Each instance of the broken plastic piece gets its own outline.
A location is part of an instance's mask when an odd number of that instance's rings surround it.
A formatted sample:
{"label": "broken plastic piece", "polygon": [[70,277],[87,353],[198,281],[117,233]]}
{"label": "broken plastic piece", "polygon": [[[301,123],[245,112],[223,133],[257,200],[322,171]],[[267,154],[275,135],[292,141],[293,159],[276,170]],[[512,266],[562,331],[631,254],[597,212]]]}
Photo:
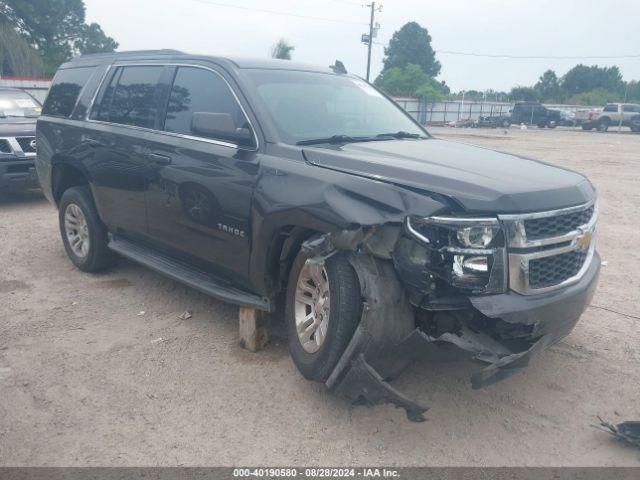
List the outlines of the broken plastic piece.
{"label": "broken plastic piece", "polygon": [[599,417],[600,424],[595,427],[608,433],[619,439],[637,447],[640,447],[640,421],[627,421],[615,425],[606,421]]}

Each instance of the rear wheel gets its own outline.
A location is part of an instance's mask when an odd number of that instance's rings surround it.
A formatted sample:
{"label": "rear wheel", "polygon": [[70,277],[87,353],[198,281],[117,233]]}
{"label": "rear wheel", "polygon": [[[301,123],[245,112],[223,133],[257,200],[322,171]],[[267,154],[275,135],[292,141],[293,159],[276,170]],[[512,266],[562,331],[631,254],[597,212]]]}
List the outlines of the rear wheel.
{"label": "rear wheel", "polygon": [[98,216],[89,188],[85,186],[76,186],[65,191],[59,203],[59,224],[64,246],[67,254],[76,267],[85,272],[94,272],[99,271],[111,265],[115,261],[115,256],[107,247],[108,240],[107,235],[107,229]]}
{"label": "rear wheel", "polygon": [[286,319],[289,338],[289,347],[292,358],[296,366],[306,379],[320,381],[326,381],[345,350],[360,320],[362,303],[359,283],[356,272],[343,255],[333,255],[320,264],[306,252],[301,251],[294,262],[290,273],[286,301]]}
{"label": "rear wheel", "polygon": [[593,128],[594,127],[590,124],[584,124],[581,126],[583,130],[587,131],[591,131]]}

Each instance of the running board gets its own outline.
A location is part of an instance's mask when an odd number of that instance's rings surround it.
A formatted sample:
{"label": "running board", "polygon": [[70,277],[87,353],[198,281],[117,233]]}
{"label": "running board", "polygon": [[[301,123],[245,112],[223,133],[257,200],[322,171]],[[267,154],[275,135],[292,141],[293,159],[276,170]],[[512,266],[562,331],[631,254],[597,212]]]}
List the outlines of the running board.
{"label": "running board", "polygon": [[269,299],[238,289],[220,281],[208,274],[140,244],[118,236],[109,235],[108,247],[113,251],[124,257],[167,276],[176,281],[180,282],[205,294],[224,301],[242,306],[270,312],[270,304]]}

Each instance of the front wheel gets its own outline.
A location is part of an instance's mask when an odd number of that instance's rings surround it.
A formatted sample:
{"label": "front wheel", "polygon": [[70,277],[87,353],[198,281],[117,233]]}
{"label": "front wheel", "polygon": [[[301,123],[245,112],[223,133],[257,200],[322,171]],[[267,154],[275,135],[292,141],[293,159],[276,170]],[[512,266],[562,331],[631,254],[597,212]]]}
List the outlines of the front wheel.
{"label": "front wheel", "polygon": [[298,369],[308,380],[325,381],[334,369],[352,337],[360,320],[362,309],[362,302],[359,282],[356,272],[344,256],[339,254],[334,255],[319,263],[306,252],[301,251],[294,262],[289,277],[286,299],[286,319],[291,357]]}
{"label": "front wheel", "polygon": [[599,121],[597,127],[598,131],[602,132],[606,132],[608,130],[610,123],[609,119],[605,118]]}
{"label": "front wheel", "polygon": [[70,188],[64,192],[59,204],[59,222],[61,235],[67,255],[77,268],[86,272],[94,272],[102,270],[112,264],[114,260],[114,254],[108,249],[107,229],[98,216],[90,191],[85,185]]}

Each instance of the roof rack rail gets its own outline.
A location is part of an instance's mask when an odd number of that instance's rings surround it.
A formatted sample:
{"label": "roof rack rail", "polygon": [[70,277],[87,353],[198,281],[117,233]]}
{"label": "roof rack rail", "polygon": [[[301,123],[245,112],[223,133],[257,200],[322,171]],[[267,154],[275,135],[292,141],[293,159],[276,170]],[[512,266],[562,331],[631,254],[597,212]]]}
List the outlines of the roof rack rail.
{"label": "roof rack rail", "polygon": [[87,54],[74,57],[71,61],[82,59],[87,59],[105,57],[117,57],[139,55],[175,55],[184,54],[184,52],[176,50],[170,49],[160,49],[156,50],[142,50],[134,51],[112,52],[106,52]]}

